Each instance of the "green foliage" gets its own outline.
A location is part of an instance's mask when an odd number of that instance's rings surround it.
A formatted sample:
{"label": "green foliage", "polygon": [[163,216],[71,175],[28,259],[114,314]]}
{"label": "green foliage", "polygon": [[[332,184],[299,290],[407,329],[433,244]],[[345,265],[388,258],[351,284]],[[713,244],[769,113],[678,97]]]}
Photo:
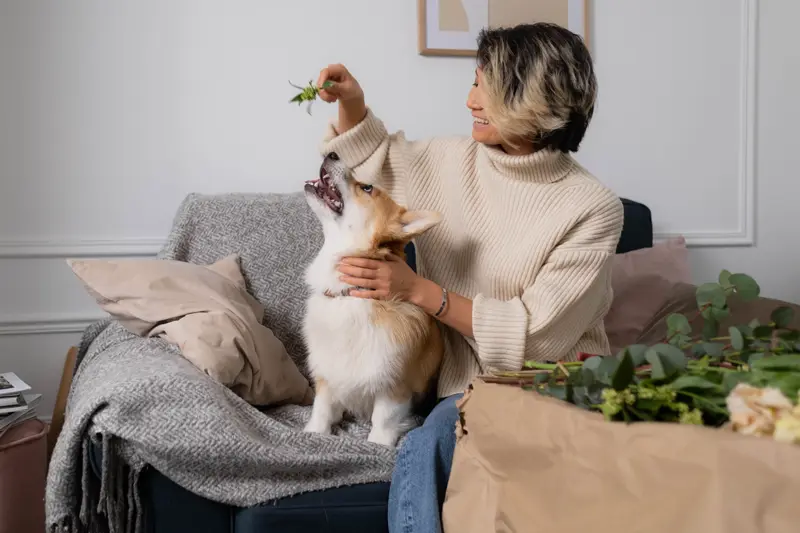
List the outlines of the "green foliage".
{"label": "green foliage", "polygon": [[304,87],[298,86],[290,82],[293,87],[301,91],[301,92],[291,99],[289,103],[297,103],[298,105],[308,101],[307,112],[310,116],[311,106],[318,96],[320,88],[325,89],[332,87],[335,84],[329,80],[323,83],[321,87],[315,86],[312,81],[309,81],[308,85]]}
{"label": "green foliage", "polygon": [[[800,331],[789,327],[794,317],[791,307],[778,307],[771,313],[770,324],[760,324],[756,319],[745,325],[728,326],[725,336],[720,335],[720,322],[730,315],[729,299],[734,296],[745,302],[759,297],[760,287],[749,275],[722,270],[717,283],[703,283],[696,290],[697,313],[690,317],[675,312],[666,318],[668,332],[664,341],[652,346],[630,345],[613,356],[592,356],[582,362],[550,364],[527,362],[525,366],[535,374],[532,388],[544,394],[570,402],[582,408],[602,412],[608,420],[631,422],[654,421],[720,426],[729,420],[726,397],[738,383],[779,388],[787,398],[797,400],[800,387]],[[507,378],[524,373],[506,373]]]}

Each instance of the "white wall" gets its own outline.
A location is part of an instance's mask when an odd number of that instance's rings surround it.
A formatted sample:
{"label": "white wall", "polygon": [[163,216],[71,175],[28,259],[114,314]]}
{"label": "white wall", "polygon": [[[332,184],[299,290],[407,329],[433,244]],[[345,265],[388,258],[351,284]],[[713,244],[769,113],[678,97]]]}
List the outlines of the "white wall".
{"label": "white wall", "polygon": [[[85,323],[100,313],[64,264],[64,257],[80,254],[152,254],[167,232],[176,206],[188,191],[294,191],[317,170],[319,134],[334,108],[315,103],[311,116],[286,102],[294,93],[287,80],[304,84],[329,62],[344,61],[361,80],[370,104],[391,128],[404,128],[410,137],[467,132],[471,122],[463,103],[472,80],[473,60],[462,58],[423,58],[416,53],[416,2],[357,0],[289,2],[188,0],[91,1],[0,0],[0,369],[17,371],[47,395],[43,409],[50,410],[68,344],[76,342]],[[790,0],[596,0],[592,9],[591,43],[601,84],[598,111],[579,159],[621,194],[651,205],[659,234],[684,233],[696,245],[691,257],[698,280],[713,279],[721,268],[745,271],[759,278],[766,294],[800,301],[798,235],[791,218],[800,192],[795,170],[800,166],[793,125],[800,122],[800,59],[791,52],[800,3]]]}

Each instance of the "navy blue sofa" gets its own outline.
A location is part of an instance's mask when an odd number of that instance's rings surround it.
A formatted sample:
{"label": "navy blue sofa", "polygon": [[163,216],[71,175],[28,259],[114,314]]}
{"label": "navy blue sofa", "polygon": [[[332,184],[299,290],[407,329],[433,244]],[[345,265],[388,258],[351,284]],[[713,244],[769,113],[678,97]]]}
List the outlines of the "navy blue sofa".
{"label": "navy blue sofa", "polygon": [[[389,483],[375,483],[331,489],[289,497],[248,508],[237,508],[211,501],[185,490],[152,468],[145,468],[140,479],[141,497],[145,507],[146,533],[348,533],[361,531],[379,533],[388,531],[386,522]],[[625,214],[623,232],[617,248],[617,254],[653,246],[653,230],[650,210],[645,205],[623,198]],[[91,461],[94,474],[99,477],[102,449],[93,443]],[[409,264],[414,268],[416,259],[412,245],[407,250]]]}

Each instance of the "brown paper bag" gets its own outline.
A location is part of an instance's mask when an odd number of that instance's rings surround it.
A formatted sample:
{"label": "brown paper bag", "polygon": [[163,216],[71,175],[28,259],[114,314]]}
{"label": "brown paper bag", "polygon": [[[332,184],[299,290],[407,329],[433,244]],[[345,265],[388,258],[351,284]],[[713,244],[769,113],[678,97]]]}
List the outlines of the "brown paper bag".
{"label": "brown paper bag", "polygon": [[590,532],[595,533],[711,533],[795,533],[800,531],[800,446],[775,442],[770,439],[745,436],[724,430],[664,423],[638,423],[630,425],[606,422],[602,416],[515,386],[486,383],[478,379],[460,402],[461,421],[456,428],[458,439],[442,517],[445,533],[531,532],[552,533]]}

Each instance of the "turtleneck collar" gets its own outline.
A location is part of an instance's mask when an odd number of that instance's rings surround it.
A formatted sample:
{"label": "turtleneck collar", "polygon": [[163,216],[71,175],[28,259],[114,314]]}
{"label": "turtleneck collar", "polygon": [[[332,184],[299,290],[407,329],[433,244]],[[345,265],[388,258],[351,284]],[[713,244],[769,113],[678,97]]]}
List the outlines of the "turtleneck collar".
{"label": "turtleneck collar", "polygon": [[479,149],[487,158],[491,166],[500,174],[506,177],[514,179],[544,183],[553,183],[561,180],[573,169],[574,163],[570,155],[559,151],[547,150],[541,150],[525,155],[509,155],[499,148],[480,144]]}

